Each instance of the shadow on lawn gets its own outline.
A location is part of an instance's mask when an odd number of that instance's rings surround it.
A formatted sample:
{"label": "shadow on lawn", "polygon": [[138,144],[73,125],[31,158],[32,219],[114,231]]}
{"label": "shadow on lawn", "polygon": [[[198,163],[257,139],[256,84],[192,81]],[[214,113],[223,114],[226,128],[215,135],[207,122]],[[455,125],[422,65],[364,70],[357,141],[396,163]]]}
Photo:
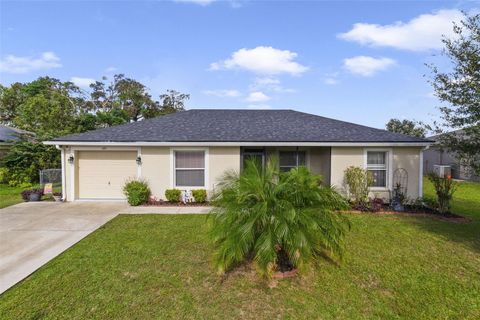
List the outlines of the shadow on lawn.
{"label": "shadow on lawn", "polygon": [[426,218],[410,219],[411,223],[418,227],[431,233],[439,235],[449,241],[460,243],[472,249],[478,253],[480,253],[480,220],[477,215],[472,221],[464,223],[460,223],[448,221],[433,220],[430,218]]}

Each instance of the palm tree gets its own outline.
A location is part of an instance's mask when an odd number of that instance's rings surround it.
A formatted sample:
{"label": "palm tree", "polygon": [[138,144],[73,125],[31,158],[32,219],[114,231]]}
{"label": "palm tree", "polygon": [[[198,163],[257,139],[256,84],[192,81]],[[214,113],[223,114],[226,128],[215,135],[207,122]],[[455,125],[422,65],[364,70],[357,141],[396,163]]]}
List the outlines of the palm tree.
{"label": "palm tree", "polygon": [[306,167],[299,167],[285,173],[280,173],[277,159],[268,159],[265,168],[253,161],[248,162],[242,173],[226,172],[219,185],[220,192],[215,195],[212,202],[214,207],[211,217],[212,223],[211,234],[216,245],[215,266],[220,274],[245,261],[253,260],[263,275],[269,277],[276,271],[286,271],[295,268],[303,268],[323,256],[336,260],[341,260],[344,250],[344,236],[350,225],[346,218],[334,211],[348,208],[346,200],[331,188],[321,185],[321,176],[314,175]]}

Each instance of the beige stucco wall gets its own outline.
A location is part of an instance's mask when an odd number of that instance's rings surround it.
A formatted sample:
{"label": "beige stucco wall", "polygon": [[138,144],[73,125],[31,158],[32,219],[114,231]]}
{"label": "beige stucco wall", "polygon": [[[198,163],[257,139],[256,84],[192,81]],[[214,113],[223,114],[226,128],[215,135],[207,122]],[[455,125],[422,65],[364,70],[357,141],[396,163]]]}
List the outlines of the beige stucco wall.
{"label": "beige stucco wall", "polygon": [[215,187],[219,180],[221,178],[225,171],[230,170],[240,171],[240,147],[209,147],[209,177],[208,181],[209,185],[209,190],[214,192]]}
{"label": "beige stucco wall", "polygon": [[[141,147],[139,151],[141,155],[142,162],[140,172],[140,177],[148,181],[150,187],[153,195],[159,199],[165,199],[165,190],[173,187],[173,150],[192,149],[203,149],[207,151],[206,173],[207,191],[211,195],[219,179],[226,170],[240,170],[240,147],[198,147],[192,148],[150,147]],[[65,148],[65,155],[64,165],[65,173],[65,193],[67,202],[78,198],[78,184],[79,180],[78,173],[78,156],[81,150],[97,151],[97,152],[128,149],[136,152],[139,148],[118,148],[110,147],[106,148],[96,147],[81,147],[77,148]],[[67,162],[71,153],[75,156],[75,162],[73,165]],[[72,175],[75,179],[73,180],[75,197],[72,197]]]}
{"label": "beige stucco wall", "polygon": [[407,196],[413,198],[420,197],[419,188],[420,152],[421,148],[404,147],[402,148],[393,148],[393,171],[397,168],[403,168],[407,171],[408,177]]}
{"label": "beige stucco wall", "polygon": [[166,189],[170,188],[170,147],[141,147],[141,154],[142,161],[141,172],[141,177],[147,181],[152,192],[152,196],[161,199],[165,199],[164,193]]}
{"label": "beige stucco wall", "polygon": [[[393,173],[396,168],[404,168],[408,174],[408,179],[407,196],[414,198],[421,196],[419,192],[420,147],[396,147],[394,148],[376,148],[386,150],[392,153],[390,158],[392,162],[390,167],[391,173],[389,176],[389,181],[393,180]],[[332,147],[331,152],[331,184],[343,192],[345,192],[344,173],[345,169],[351,166],[365,167],[365,158],[364,153],[365,149],[377,149],[375,148],[351,147]],[[375,195],[387,199],[389,198],[389,190],[373,190],[371,196]]]}
{"label": "beige stucco wall", "polygon": [[165,199],[165,190],[173,187],[173,150],[205,149],[208,155],[206,161],[206,180],[207,184],[206,188],[209,195],[212,194],[219,179],[226,170],[240,170],[240,147],[198,147],[194,148],[182,147],[177,148],[165,147],[141,147],[142,163],[141,176],[148,181],[152,192],[152,195],[159,199]]}
{"label": "beige stucco wall", "polygon": [[[364,166],[364,147],[312,147],[307,149],[307,164],[314,173],[322,174],[324,181],[340,189],[344,189],[344,170],[349,166]],[[141,147],[140,151],[142,159],[141,172],[141,177],[147,180],[154,196],[160,199],[165,199],[165,190],[173,187],[173,162],[172,151],[183,148],[159,147]],[[208,151],[207,170],[207,190],[211,194],[223,173],[230,169],[240,171],[240,147],[197,147]],[[392,159],[391,170],[398,168],[405,168],[408,173],[408,196],[414,198],[419,197],[419,173],[420,147],[398,147],[389,148],[392,152]],[[77,152],[66,147],[64,160],[65,176],[65,192],[67,201],[72,201],[72,171],[75,172],[75,185],[78,185]],[[75,158],[74,171],[68,161],[68,157],[73,151]],[[112,147],[106,148],[94,147],[86,149],[100,151],[116,149]],[[267,148],[267,155],[277,154],[278,148]],[[388,191],[375,191],[379,196],[388,198]],[[75,187],[76,196],[78,196],[78,187]],[[139,150],[133,147],[128,150]],[[290,148],[279,148],[286,150]],[[85,148],[75,148],[84,150]]]}

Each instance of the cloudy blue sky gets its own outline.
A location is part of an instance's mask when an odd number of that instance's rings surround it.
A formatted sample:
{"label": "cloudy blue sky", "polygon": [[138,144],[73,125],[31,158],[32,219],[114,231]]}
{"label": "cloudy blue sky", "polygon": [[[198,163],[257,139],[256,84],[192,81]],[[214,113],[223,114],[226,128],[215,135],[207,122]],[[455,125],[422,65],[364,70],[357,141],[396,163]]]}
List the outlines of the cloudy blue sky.
{"label": "cloudy blue sky", "polygon": [[155,97],[169,88],[192,94],[187,108],[288,108],[381,128],[392,117],[415,119],[428,122],[435,117],[438,103],[425,76],[430,73],[425,63],[435,63],[444,67],[449,65],[439,55],[441,34],[451,35],[452,22],[461,19],[460,10],[475,11],[476,2],[416,1],[391,2],[266,1],[185,1],[52,1],[16,1],[0,3],[0,82],[4,85],[19,81],[24,82],[45,75],[73,81],[88,90],[88,82],[121,72],[146,84]]}

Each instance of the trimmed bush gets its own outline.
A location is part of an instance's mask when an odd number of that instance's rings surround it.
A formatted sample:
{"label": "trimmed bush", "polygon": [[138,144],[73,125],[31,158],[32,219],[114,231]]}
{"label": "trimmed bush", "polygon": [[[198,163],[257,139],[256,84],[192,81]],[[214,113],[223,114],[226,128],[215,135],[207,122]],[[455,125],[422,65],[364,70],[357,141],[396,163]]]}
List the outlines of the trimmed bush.
{"label": "trimmed bush", "polygon": [[151,192],[147,182],[143,180],[132,179],[127,181],[123,188],[123,191],[127,198],[128,203],[133,206],[137,206],[148,202]]}
{"label": "trimmed bush", "polygon": [[373,178],[368,172],[368,171],[360,167],[350,166],[344,171],[345,177],[345,181],[348,188],[348,194],[354,205],[355,206],[363,206],[368,205],[368,201],[369,189],[373,182]]}
{"label": "trimmed bush", "polygon": [[192,194],[195,200],[195,202],[200,203],[205,203],[207,198],[207,193],[205,189],[195,189],[197,190],[192,190]]}
{"label": "trimmed bush", "polygon": [[165,192],[165,196],[168,201],[174,203],[180,202],[181,190],[177,189],[167,189]]}
{"label": "trimmed bush", "polygon": [[439,213],[445,214],[450,212],[450,202],[456,189],[456,184],[450,176],[441,177],[437,173],[432,172],[428,174],[428,178],[432,183],[434,187],[437,198],[436,201],[436,208]]}

